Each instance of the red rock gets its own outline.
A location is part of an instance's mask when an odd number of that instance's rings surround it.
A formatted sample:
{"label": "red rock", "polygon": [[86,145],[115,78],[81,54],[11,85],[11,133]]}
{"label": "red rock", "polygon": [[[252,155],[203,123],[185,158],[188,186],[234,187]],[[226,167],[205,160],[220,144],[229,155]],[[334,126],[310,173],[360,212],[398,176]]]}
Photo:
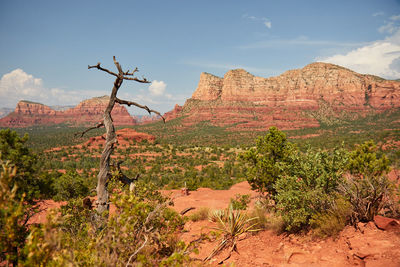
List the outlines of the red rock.
{"label": "red rock", "polygon": [[319,126],[318,117],[339,117],[341,113],[354,114],[362,116],[371,112],[380,112],[400,107],[400,82],[387,80],[371,75],[363,75],[333,64],[321,63],[312,63],[302,69],[290,70],[277,77],[265,78],[255,76],[242,69],[230,70],[222,78],[206,73],[201,74],[198,86],[191,98],[187,100],[183,107],[176,106],[173,111],[168,112],[164,115],[169,119],[186,116],[182,121],[182,125],[189,126],[205,120],[214,125],[221,126],[228,126],[233,125],[230,130],[266,130],[271,126],[276,126],[282,129],[295,129]]}
{"label": "red rock", "polygon": [[382,230],[400,230],[400,224],[398,220],[381,216],[380,215],[376,215],[375,217],[374,215],[374,222],[377,227],[378,228]]}
{"label": "red rock", "polygon": [[164,118],[167,120],[169,120],[177,118],[182,110],[182,106],[181,106],[177,104],[176,104],[173,110],[168,112],[164,114]]}
{"label": "red rock", "polygon": [[[154,142],[155,140],[155,136],[146,133],[136,132],[134,129],[126,128],[116,131],[116,132],[118,144],[125,145],[123,144],[128,144],[131,142],[129,141],[141,142],[145,140],[149,142]],[[84,144],[87,146],[101,146],[104,144],[105,140],[105,135],[102,136],[92,137]]]}
{"label": "red rock", "polygon": [[[109,98],[107,95],[102,97],[98,97],[83,101],[75,107],[69,109],[64,111],[56,111],[45,105],[27,101],[20,101],[13,112],[5,117],[0,119],[0,126],[5,127],[25,127],[35,125],[47,125],[63,123],[74,125],[93,125],[102,120],[103,113],[108,103]],[[130,115],[125,107],[118,104],[115,104],[112,114],[114,125],[134,125],[137,123]]]}

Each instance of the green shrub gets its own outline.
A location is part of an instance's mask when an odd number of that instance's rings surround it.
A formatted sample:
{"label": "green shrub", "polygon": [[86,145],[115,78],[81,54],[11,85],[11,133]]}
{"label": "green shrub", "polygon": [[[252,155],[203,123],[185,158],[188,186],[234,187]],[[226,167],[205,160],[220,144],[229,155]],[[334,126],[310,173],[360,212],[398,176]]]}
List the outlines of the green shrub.
{"label": "green shrub", "polygon": [[11,190],[15,184],[18,188],[16,194],[19,198],[25,195],[24,200],[33,203],[40,195],[39,180],[37,176],[38,172],[37,157],[25,144],[28,139],[28,135],[26,133],[21,139],[16,132],[9,129],[4,130],[0,130],[0,160],[4,161],[8,161],[18,169],[13,180],[12,184],[9,185]]}
{"label": "green shrub", "polygon": [[337,236],[349,222],[352,214],[352,208],[350,203],[345,198],[340,197],[336,199],[334,204],[326,211],[319,213],[314,214],[310,220],[310,224],[313,229],[313,232],[315,236],[323,238],[331,236]]}
{"label": "green shrub", "polygon": [[188,219],[194,222],[208,219],[209,217],[210,212],[210,208],[206,207],[201,207],[201,208],[188,216]]}
{"label": "green shrub", "polygon": [[58,201],[63,200],[69,200],[74,198],[87,196],[90,192],[89,185],[90,182],[88,178],[82,176],[74,170],[69,170],[64,174],[63,174],[55,180],[53,185],[55,194],[54,199]]}
{"label": "green shrub", "polygon": [[[25,203],[24,195],[21,197],[17,196],[18,188],[17,184],[13,181],[17,175],[17,168],[12,166],[0,160],[0,230],[0,262],[17,266],[18,262],[25,256],[22,250],[25,244],[25,240],[28,234],[28,227],[25,220],[29,214],[30,206]],[[13,185],[11,189],[9,185]]]}
{"label": "green shrub", "polygon": [[240,195],[242,194],[237,194],[235,197],[235,199],[231,198],[230,200],[230,204],[234,210],[246,210],[251,200],[250,197],[250,195],[248,194]]}
{"label": "green shrub", "polygon": [[374,216],[384,209],[392,209],[393,201],[393,196],[395,188],[392,182],[388,179],[386,175],[390,169],[389,166],[389,161],[385,155],[380,155],[377,153],[377,149],[373,141],[368,141],[358,146],[354,151],[350,153],[348,168],[350,172],[350,177],[341,185],[341,191],[351,203],[353,208],[352,223],[355,224],[360,221],[364,222],[373,220]]}
{"label": "green shrub", "polygon": [[332,152],[309,149],[306,153],[301,153],[293,154],[290,165],[283,166],[283,175],[276,181],[275,188],[277,193],[275,197],[279,214],[280,213],[288,231],[297,231],[309,228],[311,217],[315,214],[322,213],[334,204],[339,184],[343,182],[343,175],[347,161],[347,152],[343,149],[336,149]]}
{"label": "green shrub", "polygon": [[82,202],[75,200],[63,208],[59,216],[56,212],[43,227],[34,229],[28,240],[26,248],[27,256],[26,265],[33,266],[64,266],[68,265],[81,266],[153,266],[161,264],[178,265],[188,265],[188,246],[178,240],[176,232],[183,228],[183,219],[174,211],[166,207],[169,202],[158,193],[152,191],[153,185],[138,184],[136,194],[123,190],[112,195],[111,201],[116,207],[115,213],[111,213],[104,227],[97,230],[94,212],[84,208]]}
{"label": "green shrub", "polygon": [[273,196],[276,194],[275,183],[279,178],[282,173],[282,169],[278,166],[282,163],[287,163],[290,158],[289,156],[296,151],[296,147],[286,139],[286,135],[275,127],[270,127],[268,134],[263,137],[259,137],[256,142],[256,148],[252,148],[241,154],[240,157],[246,164],[247,170],[247,179],[253,190],[257,190],[261,193],[268,193]]}

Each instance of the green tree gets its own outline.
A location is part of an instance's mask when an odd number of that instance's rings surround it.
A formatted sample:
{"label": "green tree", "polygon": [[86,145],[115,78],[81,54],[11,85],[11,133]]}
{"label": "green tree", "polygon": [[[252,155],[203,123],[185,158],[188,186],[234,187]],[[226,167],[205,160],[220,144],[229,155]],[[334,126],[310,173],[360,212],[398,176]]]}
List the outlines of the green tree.
{"label": "green tree", "polygon": [[5,161],[9,161],[12,165],[16,167],[17,171],[12,183],[8,184],[11,190],[16,184],[18,189],[15,195],[20,199],[24,193],[25,195],[25,200],[31,203],[40,196],[40,188],[41,182],[38,176],[37,177],[38,169],[37,164],[38,160],[37,156],[33,153],[30,150],[25,144],[28,139],[28,135],[26,133],[21,139],[16,132],[9,129],[4,130],[0,130],[0,160]]}
{"label": "green tree", "polygon": [[291,231],[297,231],[306,228],[310,225],[310,219],[316,214],[322,214],[335,205],[338,189],[343,180],[343,175],[346,169],[347,159],[347,150],[340,148],[330,151],[324,151],[308,149],[307,153],[298,153],[291,155],[290,164],[282,165],[282,174],[275,184],[275,188],[277,193],[275,198],[278,210],[285,222],[286,230]]}
{"label": "green tree", "polygon": [[388,179],[387,174],[390,170],[388,158],[383,154],[379,154],[376,146],[373,141],[366,141],[350,153],[348,168],[351,175],[347,181],[341,187],[343,193],[349,200],[353,207],[353,223],[360,221],[370,221],[384,208],[391,208],[394,186]]}
{"label": "green tree", "polygon": [[270,127],[268,133],[263,137],[259,137],[256,142],[256,147],[250,149],[239,156],[246,163],[247,171],[247,179],[253,190],[256,190],[262,193],[267,192],[273,196],[276,194],[275,183],[282,173],[282,170],[279,164],[287,163],[290,158],[289,156],[297,150],[296,146],[287,140],[286,134],[282,132],[275,127]]}
{"label": "green tree", "polygon": [[0,170],[0,248],[1,253],[0,256],[0,263],[6,261],[14,266],[18,266],[18,260],[23,257],[23,253],[21,253],[21,248],[25,245],[25,240],[28,234],[28,228],[26,224],[28,218],[29,206],[25,202],[24,195],[23,193],[20,197],[18,193],[18,187],[14,180],[17,176],[17,170],[15,166],[11,166],[8,162],[4,162],[0,160],[1,169]]}
{"label": "green tree", "polygon": [[88,195],[90,191],[90,182],[89,178],[81,175],[74,169],[70,169],[64,174],[63,174],[54,181],[54,189],[55,193],[54,200],[68,200],[74,198],[80,197],[84,197]]}

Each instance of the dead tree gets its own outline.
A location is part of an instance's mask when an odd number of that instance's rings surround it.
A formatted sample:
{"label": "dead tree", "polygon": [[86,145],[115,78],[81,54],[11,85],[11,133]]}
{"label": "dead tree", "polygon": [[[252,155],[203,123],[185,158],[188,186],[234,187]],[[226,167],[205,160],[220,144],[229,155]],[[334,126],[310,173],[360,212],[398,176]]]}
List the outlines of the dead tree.
{"label": "dead tree", "polygon": [[[106,138],[104,147],[101,156],[98,177],[97,175],[98,180],[96,189],[97,193],[97,200],[96,204],[98,213],[101,214],[109,209],[109,194],[107,188],[107,184],[110,177],[110,157],[117,142],[115,130],[111,113],[115,104],[117,103],[122,105],[135,106],[147,110],[151,114],[152,112],[158,115],[165,121],[163,117],[160,113],[145,106],[134,102],[120,99],[117,96],[118,91],[124,80],[135,81],[141,83],[151,83],[145,78],[142,79],[135,77],[135,73],[139,71],[136,67],[132,72],[128,70],[124,72],[121,66],[114,56],[113,59],[118,72],[116,73],[104,68],[98,63],[92,66],[88,65],[88,69],[96,68],[116,77],[110,96],[109,102],[103,114],[103,121],[99,122],[96,126],[90,128],[81,133],[82,136],[89,131],[96,128],[105,127],[106,131]],[[132,183],[135,179],[131,179],[125,176],[124,177],[123,182],[128,184]]]}

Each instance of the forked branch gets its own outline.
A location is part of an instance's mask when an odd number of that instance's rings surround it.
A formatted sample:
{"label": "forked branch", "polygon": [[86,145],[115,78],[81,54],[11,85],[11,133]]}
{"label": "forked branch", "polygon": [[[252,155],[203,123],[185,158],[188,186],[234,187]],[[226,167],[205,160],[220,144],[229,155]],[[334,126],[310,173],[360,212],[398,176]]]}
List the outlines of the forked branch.
{"label": "forked branch", "polygon": [[108,73],[114,76],[118,77],[118,74],[115,73],[107,69],[101,67],[100,64],[102,63],[98,62],[97,65],[93,65],[93,66],[88,65],[88,69],[95,68],[96,68],[103,71]]}
{"label": "forked branch", "polygon": [[79,137],[81,137],[85,136],[83,135],[90,131],[94,129],[97,129],[104,126],[104,122],[100,122],[95,126],[91,127],[80,133],[75,133],[74,135],[75,137],[79,135],[81,136]]}

